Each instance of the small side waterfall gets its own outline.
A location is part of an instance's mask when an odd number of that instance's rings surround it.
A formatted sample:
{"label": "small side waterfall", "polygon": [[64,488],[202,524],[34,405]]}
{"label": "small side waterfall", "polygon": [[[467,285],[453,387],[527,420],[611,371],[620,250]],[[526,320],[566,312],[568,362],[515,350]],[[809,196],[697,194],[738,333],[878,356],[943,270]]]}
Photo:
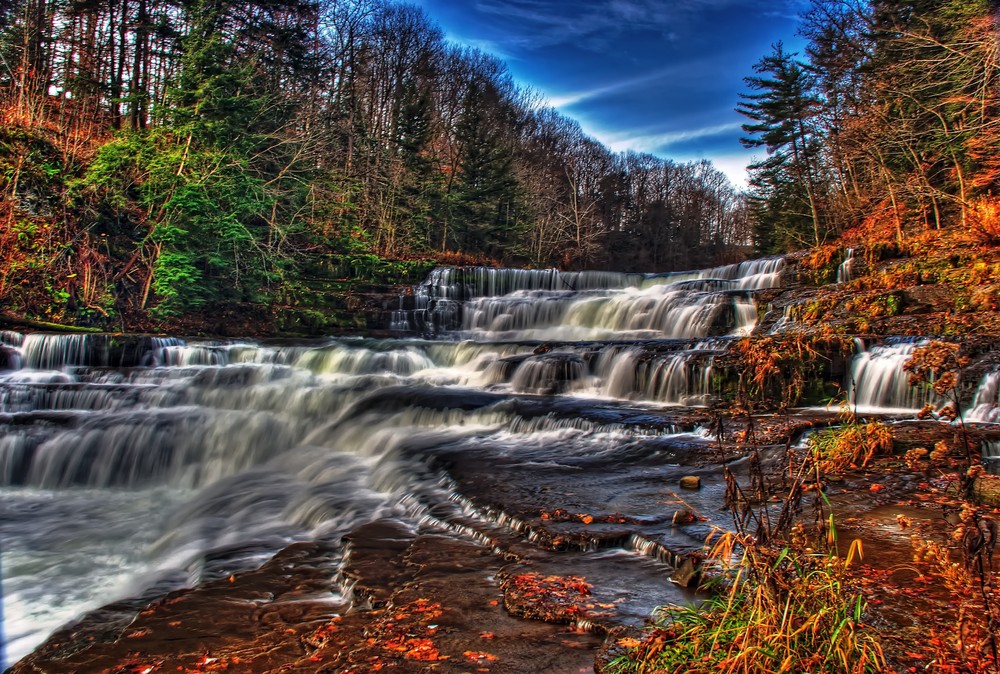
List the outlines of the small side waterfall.
{"label": "small side waterfall", "polygon": [[[1000,423],[1000,369],[984,374],[969,411],[966,416],[967,421],[977,422]],[[1000,453],[1000,447],[997,447],[998,453]]]}
{"label": "small side waterfall", "polygon": [[843,262],[838,266],[836,281],[838,283],[845,283],[854,279],[856,261],[854,248],[847,248],[846,252],[846,256]]}
{"label": "small side waterfall", "polygon": [[984,441],[981,448],[983,462],[987,469],[989,471],[995,475],[1000,474],[1000,440],[994,440],[992,441]]}
{"label": "small side waterfall", "polygon": [[913,387],[909,385],[909,374],[902,369],[921,341],[897,339],[874,345],[868,348],[858,341],[859,349],[852,362],[846,385],[852,406],[863,412],[894,411],[918,411],[928,402],[933,402],[934,394],[925,387]]}

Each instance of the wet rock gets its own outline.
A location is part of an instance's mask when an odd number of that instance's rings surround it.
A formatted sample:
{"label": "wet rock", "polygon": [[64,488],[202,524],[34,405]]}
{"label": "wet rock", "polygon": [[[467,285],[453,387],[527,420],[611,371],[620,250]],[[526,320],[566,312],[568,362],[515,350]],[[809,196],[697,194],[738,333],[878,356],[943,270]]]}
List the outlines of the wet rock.
{"label": "wet rock", "polygon": [[20,367],[20,355],[17,350],[9,346],[0,344],[0,371],[16,369]]}
{"label": "wet rock", "polygon": [[690,588],[697,587],[700,582],[701,577],[700,562],[695,558],[690,556],[685,558],[680,567],[675,570],[670,576],[670,580],[674,583],[683,587]]}
{"label": "wet rock", "polygon": [[684,509],[675,511],[672,517],[672,525],[680,526],[692,524],[698,521],[698,518],[692,510],[688,509]]}
{"label": "wet rock", "polygon": [[698,476],[685,476],[680,479],[679,485],[682,489],[697,490],[701,488],[701,478]]}
{"label": "wet rock", "polygon": [[90,613],[78,622],[56,632],[46,643],[11,668],[11,673],[49,672],[55,674],[108,671],[153,671],[166,662],[185,671],[201,671],[206,662],[231,671],[260,672],[271,671],[304,655],[304,638],[325,620],[348,607],[332,603],[332,576],[329,560],[332,550],[320,544],[306,543],[291,545],[258,570],[234,575],[193,589],[173,592],[150,604],[142,606],[120,602]]}
{"label": "wet rock", "polygon": [[927,313],[951,310],[955,304],[955,293],[950,287],[943,285],[923,285],[907,288],[902,291],[902,296],[908,313]]}

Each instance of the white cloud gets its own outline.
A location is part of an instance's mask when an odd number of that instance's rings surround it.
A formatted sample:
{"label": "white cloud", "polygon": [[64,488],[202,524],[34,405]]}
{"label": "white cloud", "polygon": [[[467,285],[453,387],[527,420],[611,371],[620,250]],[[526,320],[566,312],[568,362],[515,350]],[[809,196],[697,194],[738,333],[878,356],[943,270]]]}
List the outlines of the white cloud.
{"label": "white cloud", "polygon": [[596,138],[613,150],[618,152],[630,150],[640,152],[657,153],[674,144],[729,133],[740,129],[741,124],[736,122],[691,129],[649,133],[634,133],[630,131],[608,132],[597,131],[592,133]]}
{"label": "white cloud", "polygon": [[608,84],[597,86],[590,89],[558,95],[549,96],[549,102],[553,107],[560,108],[570,107],[579,103],[610,94],[627,91],[642,85],[672,76],[683,70],[690,69],[689,64],[661,69],[630,78],[615,81]]}
{"label": "white cloud", "polygon": [[746,189],[748,186],[748,178],[746,167],[753,161],[753,156],[749,154],[744,154],[739,154],[709,155],[704,158],[709,159],[717,169],[724,173],[735,186],[739,189]]}

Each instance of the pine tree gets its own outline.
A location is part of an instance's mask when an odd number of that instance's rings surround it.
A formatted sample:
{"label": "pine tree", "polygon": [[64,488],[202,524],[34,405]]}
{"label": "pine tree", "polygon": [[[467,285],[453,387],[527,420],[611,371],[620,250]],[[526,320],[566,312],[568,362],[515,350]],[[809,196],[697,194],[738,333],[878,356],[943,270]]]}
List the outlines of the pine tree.
{"label": "pine tree", "polygon": [[818,194],[820,145],[812,123],[820,101],[812,94],[809,74],[793,54],[786,53],[779,41],[770,53],[753,66],[757,76],[745,78],[746,85],[755,93],[741,93],[737,111],[753,121],[741,127],[749,136],[740,140],[746,148],[765,148],[769,156],[749,166],[752,198],[757,205],[758,222],[762,230],[757,238],[767,250],[789,244],[820,243],[825,232],[819,213]]}

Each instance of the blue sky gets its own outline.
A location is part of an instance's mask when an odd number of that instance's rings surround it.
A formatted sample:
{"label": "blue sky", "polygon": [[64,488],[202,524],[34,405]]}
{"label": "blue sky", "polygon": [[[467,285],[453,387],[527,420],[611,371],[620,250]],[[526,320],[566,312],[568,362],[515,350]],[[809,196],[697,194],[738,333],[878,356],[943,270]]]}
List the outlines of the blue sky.
{"label": "blue sky", "polygon": [[754,154],[739,145],[741,117],[734,110],[740,92],[745,90],[742,78],[752,73],[752,65],[780,39],[793,51],[801,46],[795,34],[806,0],[449,0],[416,0],[454,42],[478,47],[505,60],[518,83],[534,88],[563,113],[579,121],[586,132],[617,151],[631,149],[683,161],[708,157],[738,184],[745,184],[745,166]]}

